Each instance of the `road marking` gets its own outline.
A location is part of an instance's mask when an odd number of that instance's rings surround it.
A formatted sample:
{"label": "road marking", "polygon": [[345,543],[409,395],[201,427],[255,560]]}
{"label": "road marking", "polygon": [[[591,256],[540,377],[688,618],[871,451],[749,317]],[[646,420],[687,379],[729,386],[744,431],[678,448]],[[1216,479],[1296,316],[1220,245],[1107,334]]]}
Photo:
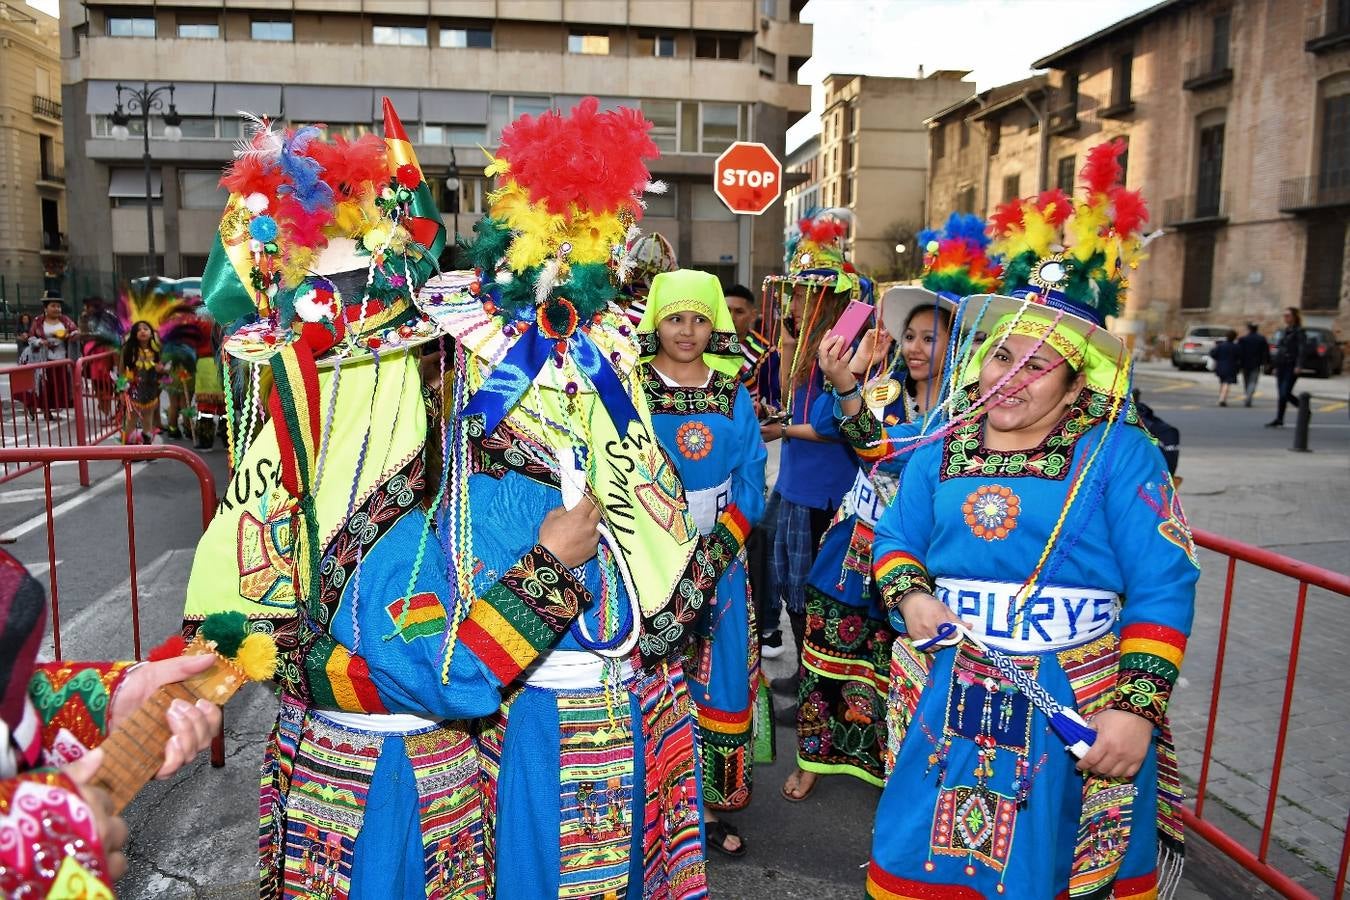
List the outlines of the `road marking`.
{"label": "road marking", "polygon": [[[0,504],[18,503],[36,500],[45,500],[45,487],[0,492]],[[80,488],[77,484],[61,484],[52,486],[52,495],[54,499],[74,492]]]}
{"label": "road marking", "polygon": [[[40,579],[50,571],[50,563],[46,561],[29,564],[24,564],[30,576],[36,579]],[[63,560],[57,558],[56,563],[58,567],[62,564]]]}
{"label": "road marking", "polygon": [[[114,472],[98,482],[88,490],[53,508],[51,516],[53,521],[61,515],[79,507],[113,488],[123,477],[123,472]],[[23,522],[0,536],[0,543],[11,543],[26,534],[39,528],[46,527],[47,515],[45,511]],[[129,474],[133,477],[150,463],[134,463]]]}
{"label": "road marking", "polygon": [[[119,626],[130,624],[130,608],[118,609],[113,604],[121,596],[130,594],[130,577],[105,592],[74,616],[63,620],[61,625],[63,636],[84,633],[86,624],[92,619],[102,617],[109,620],[89,633],[106,633],[110,629],[115,630]],[[179,548],[164,551],[149,562],[138,567],[136,583],[143,588],[177,553],[193,551]],[[49,617],[45,633],[44,653],[49,656],[54,652],[51,622]],[[143,622],[147,611],[142,606],[141,617]],[[65,636],[64,643],[70,644],[70,638]]]}

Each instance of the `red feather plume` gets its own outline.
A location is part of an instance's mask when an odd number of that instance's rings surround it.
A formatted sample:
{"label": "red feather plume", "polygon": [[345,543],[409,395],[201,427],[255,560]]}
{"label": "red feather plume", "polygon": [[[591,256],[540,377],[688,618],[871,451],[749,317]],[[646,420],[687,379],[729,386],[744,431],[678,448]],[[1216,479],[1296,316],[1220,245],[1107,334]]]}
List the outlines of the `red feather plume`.
{"label": "red feather plume", "polygon": [[1063,224],[1069,217],[1073,210],[1073,204],[1065,192],[1057,187],[1040,193],[1037,199],[1037,207],[1050,225],[1057,227]]}
{"label": "red feather plume", "polygon": [[172,635],[164,640],[161,644],[151,650],[148,656],[148,661],[157,661],[180,657],[188,645],[181,635]]}
{"label": "red feather plume", "polygon": [[1094,146],[1088,151],[1087,160],[1081,172],[1082,179],[1091,194],[1105,193],[1118,184],[1122,173],[1118,158],[1127,150],[1127,143],[1121,138]]}
{"label": "red feather plume", "polygon": [[306,154],[321,166],[321,178],[333,191],[339,202],[361,192],[359,187],[368,182],[382,187],[389,179],[390,172],[385,141],[375,134],[365,134],[353,143],[339,134],[332,143],[315,141],[308,146]]}
{"label": "red feather plume", "polygon": [[1022,227],[1023,221],[1023,201],[1019,199],[1011,199],[999,205],[991,215],[988,231],[995,238],[1006,236],[1012,231]]}
{"label": "red feather plume", "polygon": [[1148,210],[1141,193],[1117,186],[1108,191],[1114,215],[1114,227],[1118,235],[1127,236],[1141,230],[1148,217]]}
{"label": "red feather plume", "polygon": [[321,230],[334,219],[331,209],[322,207],[311,213],[306,211],[300,202],[289,194],[277,199],[274,214],[287,236],[287,243],[307,247],[318,247],[327,242]]}
{"label": "red feather plume", "polygon": [[285,177],[279,167],[269,163],[256,156],[244,156],[235,160],[226,171],[220,181],[220,185],[232,193],[236,193],[244,197],[256,192],[268,197],[274,197],[278,189],[285,181]]}
{"label": "red feather plume", "polygon": [[552,109],[536,117],[525,115],[504,128],[499,154],[510,164],[510,178],[524,188],[533,200],[544,203],[549,212],[570,217],[574,208],[599,213],[612,213],[626,208],[639,218],[642,210],[637,200],[651,178],[644,160],[659,156],[659,150],[648,134],[651,125],[638,110],[623,108],[600,113],[597,99],[589,96],[576,105],[567,117]]}

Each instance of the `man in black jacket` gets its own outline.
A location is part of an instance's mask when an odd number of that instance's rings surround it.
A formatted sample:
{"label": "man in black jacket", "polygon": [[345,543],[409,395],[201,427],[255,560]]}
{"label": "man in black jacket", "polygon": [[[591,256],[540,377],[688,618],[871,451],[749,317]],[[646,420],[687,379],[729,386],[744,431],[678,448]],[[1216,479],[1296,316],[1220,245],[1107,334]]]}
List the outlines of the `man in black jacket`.
{"label": "man in black jacket", "polygon": [[1284,328],[1278,343],[1273,363],[1276,376],[1278,392],[1276,417],[1265,427],[1282,427],[1286,404],[1300,405],[1298,400],[1292,392],[1299,373],[1305,345],[1305,335],[1301,325],[1301,317],[1298,309],[1289,306],[1284,313]]}
{"label": "man in black jacket", "polygon": [[1251,407],[1262,369],[1270,360],[1270,355],[1267,338],[1260,333],[1258,324],[1250,321],[1247,325],[1248,333],[1238,339],[1239,362],[1244,384],[1244,406]]}

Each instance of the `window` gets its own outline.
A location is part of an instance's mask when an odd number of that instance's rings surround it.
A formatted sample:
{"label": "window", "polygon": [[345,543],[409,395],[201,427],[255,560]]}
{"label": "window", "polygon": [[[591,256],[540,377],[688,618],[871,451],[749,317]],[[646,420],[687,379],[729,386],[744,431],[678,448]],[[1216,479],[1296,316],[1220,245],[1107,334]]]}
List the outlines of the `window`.
{"label": "window", "polygon": [[[127,281],[147,275],[146,266],[146,253],[138,254],[119,254],[114,257],[115,274],[119,282]],[[164,259],[162,254],[157,254],[155,258],[155,270],[157,274],[163,274]]]}
{"label": "window", "polygon": [[51,84],[50,71],[40,66],[35,68],[34,95],[41,98],[47,99],[51,99]]}
{"label": "window", "polygon": [[1210,72],[1219,72],[1230,67],[1229,51],[1231,32],[1231,13],[1224,12],[1214,16],[1212,22],[1211,67]]}
{"label": "window", "polygon": [[220,173],[214,170],[180,170],[180,207],[184,209],[200,209],[223,210],[228,199],[228,192],[219,185]]}
{"label": "window", "polygon": [[1056,171],[1056,186],[1069,195],[1073,195],[1076,170],[1076,156],[1070,155],[1058,160]]}
{"label": "window", "polygon": [[1118,162],[1120,167],[1120,182],[1123,186],[1127,184],[1129,157],[1129,138],[1122,138],[1125,142],[1125,149],[1118,158]]}
{"label": "window", "polygon": [[568,41],[568,52],[574,54],[597,55],[608,55],[610,51],[610,38],[608,32],[601,31],[595,32],[587,31],[583,32],[574,31],[569,34]]}
{"label": "window", "polygon": [[1320,107],[1321,116],[1317,180],[1320,196],[1345,196],[1350,190],[1350,76],[1342,75],[1324,82],[1321,88],[1322,97]]}
{"label": "window", "polygon": [[1306,228],[1307,240],[1301,301],[1300,305],[1305,310],[1323,310],[1334,314],[1339,307],[1345,254],[1346,222],[1334,216],[1318,217],[1308,219]]}
{"label": "window", "polygon": [[396,46],[424,47],[428,45],[427,30],[426,26],[398,25],[381,25],[377,24],[372,27],[372,41],[375,45]]}
{"label": "window", "polygon": [[552,98],[548,96],[518,95],[493,95],[490,100],[489,113],[490,132],[489,138],[494,143],[500,140],[502,130],[515,119],[524,114],[538,115],[552,108]]}
{"label": "window", "polygon": [[40,174],[45,180],[57,176],[60,168],[56,156],[53,136],[39,135],[39,150]]}
{"label": "window", "polygon": [[208,258],[206,255],[194,254],[180,254],[180,275],[183,277],[200,277],[204,272]]}
{"label": "window", "polygon": [[1001,143],[1001,124],[996,121],[992,121],[987,125],[988,141],[988,151],[990,156],[994,156],[998,154]]}
{"label": "window", "polygon": [[654,124],[650,134],[662,153],[718,154],[734,141],[747,139],[750,134],[750,113],[748,105],[741,104],[655,99],[642,99],[639,104],[643,115]]}
{"label": "window", "polygon": [[945,132],[943,124],[939,123],[932,127],[930,134],[932,157],[939,160],[945,156]]}
{"label": "window", "polygon": [[691,199],[691,213],[693,221],[735,221],[738,217],[728,209],[716,195],[713,188],[710,184],[696,184],[692,186]]}
{"label": "window", "polygon": [[715,103],[701,103],[702,119],[701,152],[706,154],[719,153],[726,149],[739,138],[739,125],[742,108],[737,104]]}
{"label": "window", "polygon": [[850,140],[843,143],[843,154],[842,169],[849,170],[853,168],[855,155],[855,142]]}
{"label": "window", "polygon": [[649,133],[652,139],[663,153],[677,152],[678,146],[678,113],[679,101],[667,100],[643,100],[640,104],[641,112],[654,125]]}
{"label": "window", "polygon": [[776,73],[777,58],[775,54],[762,48],[758,48],[756,51],[760,77],[770,80],[774,80]]}
{"label": "window", "polygon": [[454,146],[472,146],[484,144],[488,141],[484,125],[459,124],[423,123],[422,128],[422,138],[421,143],[429,145]]}
{"label": "window", "polygon": [[1116,106],[1122,106],[1131,102],[1132,84],[1133,53],[1131,49],[1122,53],[1117,57],[1113,71],[1112,94],[1112,104]]}
{"label": "window", "polygon": [[61,250],[63,236],[61,230],[59,218],[59,208],[56,200],[43,198],[40,203],[43,235],[43,250]]}
{"label": "window", "polygon": [[441,213],[454,214],[479,215],[486,211],[483,204],[485,179],[473,175],[466,176],[461,172],[456,176],[459,180],[458,193],[452,192],[443,177],[430,180]]}
{"label": "window", "polygon": [[207,17],[195,16],[187,14],[179,14],[177,24],[177,34],[178,38],[215,40],[220,38],[220,30],[218,20],[213,16]]}
{"label": "window", "polygon": [[722,37],[710,35],[696,35],[695,40],[695,54],[696,58],[737,60],[741,58],[741,41],[739,37]]}
{"label": "window", "polygon": [[676,56],[676,36],[668,34],[640,34],[634,39],[634,55],[639,56],[672,57]]}
{"label": "window", "polygon": [[962,150],[967,147],[969,143],[969,121],[963,118],[959,123],[959,146]]}
{"label": "window", "polygon": [[106,35],[112,37],[156,38],[156,20],[150,17],[111,16],[107,20]]}
{"label": "window", "polygon": [[842,184],[842,204],[849,207],[854,201],[854,197],[855,177],[851,175],[843,177]]}
{"label": "window", "polygon": [[265,19],[253,18],[251,22],[250,36],[253,41],[267,41],[290,42],[294,40],[293,33],[293,24],[290,20],[276,19]]}
{"label": "window", "polygon": [[677,218],[677,184],[669,183],[666,192],[660,194],[652,193],[645,193],[642,199],[646,202],[645,217]]}
{"label": "window", "polygon": [[331,122],[329,123],[318,124],[321,139],[328,140],[340,135],[348,140],[354,140],[366,134],[376,133],[370,122],[349,123]]}
{"label": "window", "polygon": [[972,186],[961,189],[958,193],[956,211],[969,214],[973,214],[975,210],[975,188]]}
{"label": "window", "polygon": [[1195,205],[1195,218],[1219,216],[1221,209],[1221,194],[1225,123],[1222,111],[1201,116],[1197,139],[1198,154]]}
{"label": "window", "polygon": [[1208,229],[1186,231],[1184,246],[1181,309],[1205,309],[1211,306],[1211,298],[1216,230]]}
{"label": "window", "polygon": [[1080,77],[1078,71],[1065,71],[1060,94],[1062,101],[1060,112],[1067,117],[1076,117],[1078,109],[1079,97],[1079,81]]}
{"label": "window", "polygon": [[1013,174],[1004,176],[1003,180],[1002,201],[1006,202],[1020,198],[1020,173]]}
{"label": "window", "polygon": [[439,31],[439,47],[444,48],[462,48],[491,49],[493,45],[493,31],[489,28],[456,28],[442,26]]}
{"label": "window", "polygon": [[[210,117],[189,116],[183,117],[180,127],[183,140],[233,139],[240,136],[239,120],[235,118],[221,119]],[[109,115],[94,116],[93,129],[93,137],[110,138],[112,125]],[[160,116],[151,116],[151,138],[163,138],[166,125]],[[133,117],[126,125],[131,136],[139,138],[143,133],[143,122],[137,117]]]}

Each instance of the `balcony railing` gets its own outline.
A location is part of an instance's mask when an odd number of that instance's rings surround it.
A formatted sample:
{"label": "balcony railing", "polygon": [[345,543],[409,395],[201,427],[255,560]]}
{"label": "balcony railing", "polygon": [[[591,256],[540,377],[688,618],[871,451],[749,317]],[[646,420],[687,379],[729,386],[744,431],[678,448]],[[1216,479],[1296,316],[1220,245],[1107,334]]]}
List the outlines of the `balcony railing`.
{"label": "balcony railing", "polygon": [[66,180],[63,166],[49,162],[41,162],[39,166],[37,181],[41,183],[64,185]]}
{"label": "balcony railing", "polygon": [[1049,134],[1054,135],[1075,131],[1079,126],[1078,111],[1078,103],[1068,103],[1052,109],[1049,114]]}
{"label": "balcony railing", "polygon": [[1208,192],[1167,199],[1163,206],[1163,226],[1181,226],[1191,224],[1214,223],[1226,221],[1228,214],[1228,192]]}
{"label": "balcony railing", "polygon": [[1280,184],[1279,201],[1279,209],[1283,212],[1292,212],[1350,206],[1350,178],[1343,174],[1338,177],[1308,176],[1282,180]]}
{"label": "balcony railing", "polygon": [[65,253],[68,249],[68,241],[65,232],[50,232],[44,231],[42,239],[42,248],[43,252],[54,253]]}
{"label": "balcony railing", "polygon": [[1214,51],[1188,61],[1184,67],[1183,89],[1192,90],[1219,85],[1229,81],[1233,78],[1230,53],[1226,49],[1222,51]]}
{"label": "balcony railing", "polygon": [[1350,18],[1339,8],[1339,4],[1332,0],[1328,8],[1321,13],[1308,18],[1305,30],[1305,48],[1308,52],[1321,53],[1329,51],[1350,42]]}
{"label": "balcony railing", "polygon": [[33,115],[59,121],[62,117],[62,103],[39,95],[32,95],[32,111]]}

